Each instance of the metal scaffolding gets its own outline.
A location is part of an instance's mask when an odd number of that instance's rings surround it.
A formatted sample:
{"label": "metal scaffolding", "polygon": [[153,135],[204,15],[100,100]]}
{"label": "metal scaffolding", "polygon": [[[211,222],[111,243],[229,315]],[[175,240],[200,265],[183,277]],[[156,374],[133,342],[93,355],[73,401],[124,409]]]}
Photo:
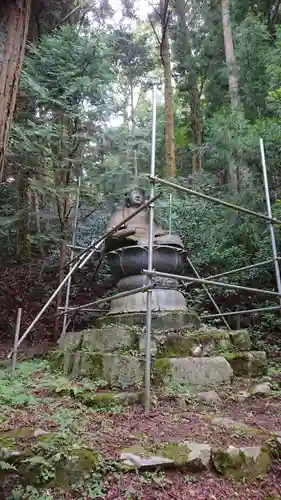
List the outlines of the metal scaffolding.
{"label": "metal scaffolding", "polygon": [[[60,310],[58,314],[63,317],[63,324],[62,335],[66,335],[67,315],[82,310],[100,310],[92,307],[110,302],[114,299],[127,296],[141,292],[147,294],[146,321],[145,377],[145,411],[150,412],[151,392],[151,345],[152,323],[152,291],[155,286],[152,277],[157,276],[170,278],[186,282],[188,287],[194,283],[201,284],[218,313],[200,316],[203,319],[222,318],[227,328],[230,329],[225,317],[266,311],[281,310],[281,285],[279,261],[274,232],[274,224],[281,224],[281,220],[272,217],[268,184],[263,140],[260,139],[261,162],[262,166],[267,213],[263,214],[219,199],[160,178],[155,175],[156,127],[156,89],[154,87],[152,105],[152,138],[150,176],[150,199],[144,203],[129,216],[95,241],[86,248],[76,247],[75,230],[77,223],[77,212],[74,224],[74,233],[71,248],[71,259],[68,263],[69,271],[63,280],[37,315],[30,325],[19,339],[14,348],[15,350],[22,343],[60,291],[67,284],[67,289],[65,305]],[[160,272],[153,270],[153,236],[154,202],[160,195],[155,195],[155,184],[159,184],[185,193],[243,213],[257,218],[269,224],[273,258],[265,261],[238,268],[222,273],[204,278],[201,277],[189,257],[187,260],[196,277],[178,275]],[[78,269],[82,268],[95,252],[99,251],[105,240],[141,211],[147,208],[149,209],[148,260],[148,269],[143,270],[147,277],[147,285],[127,292],[123,292],[76,307],[69,306],[69,298],[72,274]],[[270,296],[278,300],[279,305],[231,312],[221,312],[219,307],[210,293],[208,286],[251,292]],[[274,264],[276,279],[277,291],[254,288],[218,281],[214,281],[214,278],[225,277],[236,273],[270,264]],[[172,198],[170,194],[169,215],[169,232],[171,232]],[[78,212],[80,185],[79,183],[77,195],[77,210]],[[83,250],[74,258],[73,250]],[[12,350],[8,357],[12,357]]]}
{"label": "metal scaffolding", "polygon": [[[189,195],[194,196],[257,218],[265,221],[269,224],[273,257],[273,259],[239,268],[214,276],[205,279],[200,277],[198,272],[189,259],[189,263],[197,277],[182,276],[169,273],[158,272],[153,270],[148,265],[148,269],[143,271],[151,280],[155,276],[176,279],[179,281],[188,281],[189,285],[195,283],[201,284],[205,289],[214,306],[216,307],[218,314],[202,316],[202,319],[221,318],[225,319],[225,316],[238,315],[248,313],[253,313],[263,311],[281,310],[281,284],[279,264],[279,259],[276,244],[273,224],[281,224],[281,221],[272,217],[266,166],[263,140],[260,138],[260,146],[265,195],[267,210],[267,214],[262,214],[234,204],[219,199],[160,178],[155,175],[155,165],[151,164],[150,180],[152,193],[155,184],[163,185],[183,192]],[[268,295],[278,299],[280,305],[276,306],[224,313],[220,312],[207,287],[207,285]],[[246,270],[267,265],[274,263],[277,288],[277,292],[241,286],[234,284],[225,283],[211,280],[212,278],[225,276]],[[151,312],[148,301],[147,314],[146,343],[147,346],[146,353],[145,404],[146,411],[150,411],[150,352],[148,355],[148,349],[151,343]],[[152,241],[149,241],[149,252],[153,252]]]}

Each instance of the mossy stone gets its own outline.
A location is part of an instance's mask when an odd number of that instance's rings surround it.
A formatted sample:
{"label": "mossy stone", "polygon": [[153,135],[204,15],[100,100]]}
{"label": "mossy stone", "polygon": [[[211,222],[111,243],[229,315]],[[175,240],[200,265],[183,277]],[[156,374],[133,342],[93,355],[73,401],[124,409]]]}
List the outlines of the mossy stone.
{"label": "mossy stone", "polygon": [[94,407],[103,408],[107,408],[112,407],[118,405],[126,406],[135,404],[139,402],[140,398],[140,394],[136,393],[117,393],[107,392],[97,393],[85,392],[77,396],[77,399],[87,406]]}
{"label": "mossy stone", "polygon": [[139,456],[143,458],[149,458],[152,456],[152,452],[148,450],[147,450],[142,446],[138,444],[135,444],[131,446],[123,449],[121,451],[121,455],[127,453],[134,454]]}
{"label": "mossy stone", "polygon": [[55,469],[55,478],[51,482],[52,486],[62,487],[60,486],[69,487],[76,484],[80,480],[87,476],[96,469],[99,468],[102,461],[101,456],[96,452],[92,450],[85,448],[81,447],[79,450],[74,448],[70,452],[69,456],[65,459],[58,463]]}
{"label": "mossy stone", "polygon": [[155,450],[155,454],[158,455],[162,456],[171,460],[175,463],[176,466],[181,467],[185,466],[187,465],[189,460],[190,450],[187,445],[176,443],[165,443],[165,444]]}
{"label": "mossy stone", "polygon": [[48,357],[49,367],[50,365],[51,370],[57,371],[62,369],[64,365],[64,359],[65,351],[62,349],[58,349],[56,350],[51,352]]}
{"label": "mossy stone", "polygon": [[252,358],[251,363],[251,376],[253,377],[257,377],[261,376],[266,375],[268,370],[266,353],[262,351],[251,351]]}
{"label": "mossy stone", "polygon": [[241,351],[243,352],[226,352],[222,353],[223,357],[228,361],[232,368],[235,376],[241,377],[245,376],[256,377],[264,375],[267,373],[267,364],[266,353],[261,351],[253,351],[247,352]]}
{"label": "mossy stone", "polygon": [[198,344],[196,336],[189,336],[177,335],[168,335],[158,354],[164,357],[178,357],[176,356],[183,357],[191,355],[192,348]]}
{"label": "mossy stone", "polygon": [[153,370],[153,383],[156,385],[162,385],[170,379],[172,375],[172,369],[170,360],[166,358],[159,358],[154,361]]}
{"label": "mossy stone", "polygon": [[220,353],[221,352],[226,351],[230,351],[233,347],[230,339],[229,337],[227,338],[221,338],[217,340],[217,347]]}
{"label": "mossy stone", "polygon": [[251,360],[249,357],[248,353],[243,352],[241,353],[224,352],[223,354],[222,352],[223,357],[228,361],[231,366],[233,370],[234,375],[239,377],[239,376],[243,377],[244,376],[249,376],[250,372],[251,364]]}
{"label": "mossy stone", "polygon": [[217,471],[227,477],[239,481],[245,479],[251,481],[266,475],[269,467],[269,453],[266,448],[256,447],[252,447],[236,448],[231,446],[227,449],[218,448],[212,450],[212,463]]}
{"label": "mossy stone", "polygon": [[80,365],[80,374],[85,375],[94,380],[98,379],[102,379],[103,374],[104,362],[104,358],[103,354],[96,352],[82,352],[81,360]]}
{"label": "mossy stone", "polygon": [[230,334],[232,342],[235,348],[240,351],[247,351],[251,349],[251,340],[249,332],[245,329],[246,330],[242,330],[232,331]]}

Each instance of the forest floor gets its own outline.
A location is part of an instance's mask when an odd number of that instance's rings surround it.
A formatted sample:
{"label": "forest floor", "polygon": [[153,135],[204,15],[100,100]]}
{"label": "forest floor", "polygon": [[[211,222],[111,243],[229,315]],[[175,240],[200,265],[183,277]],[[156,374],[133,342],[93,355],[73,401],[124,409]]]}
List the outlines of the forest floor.
{"label": "forest floor", "polygon": [[[16,474],[4,484],[3,498],[36,500],[101,498],[127,500],[184,499],[207,500],[240,499],[274,500],[281,499],[281,461],[273,461],[267,479],[258,479],[253,482],[233,482],[210,471],[191,475],[184,470],[145,472],[125,472],[115,469],[122,449],[136,444],[144,446],[157,442],[186,441],[206,442],[216,446],[252,446],[262,444],[267,440],[270,434],[281,430],[281,393],[278,388],[279,381],[278,368],[271,369],[274,375],[272,396],[239,402],[233,395],[242,388],[240,381],[233,387],[216,390],[221,399],[218,404],[208,405],[194,401],[188,395],[184,397],[172,392],[165,399],[156,401],[149,416],[145,414],[143,408],[137,405],[126,408],[110,404],[106,408],[85,406],[79,397],[83,392],[100,391],[101,387],[86,379],[75,382],[50,371],[47,360],[28,360],[19,363],[13,380],[5,367],[0,370],[0,444],[6,432],[12,433],[22,431],[21,439],[26,441],[26,446],[31,446],[29,429],[59,437],[65,444],[74,443],[99,452],[106,460],[99,472],[88,478],[86,483],[78,484],[74,493],[67,493],[57,488],[38,489],[27,485],[23,487]],[[213,422],[214,416],[231,419],[240,425],[218,425]],[[43,475],[48,473],[48,463],[44,462]],[[0,461],[0,477],[3,463],[3,457]]]}

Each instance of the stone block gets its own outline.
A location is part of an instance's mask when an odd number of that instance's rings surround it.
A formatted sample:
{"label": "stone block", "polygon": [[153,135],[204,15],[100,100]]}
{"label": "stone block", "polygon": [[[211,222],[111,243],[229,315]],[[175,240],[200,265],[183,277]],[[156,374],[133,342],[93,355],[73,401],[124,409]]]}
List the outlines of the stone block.
{"label": "stone block", "polygon": [[92,347],[94,351],[107,352],[115,351],[123,347],[133,347],[136,342],[136,336],[137,328],[131,327],[124,325],[111,325],[100,328],[95,328],[79,331],[81,332],[68,332],[59,342],[59,347],[71,350],[78,350],[87,346]]}
{"label": "stone block", "polygon": [[211,456],[211,445],[204,443],[189,442],[175,443],[163,443],[158,449],[148,450],[139,445],[134,445],[128,448],[122,450],[120,456],[123,463],[129,467],[141,469],[149,469],[173,467],[183,468],[187,471],[192,472],[200,472],[209,468]]}
{"label": "stone block", "polygon": [[164,468],[174,466],[174,460],[172,460],[163,456],[158,456],[146,450],[140,445],[135,445],[128,448],[122,450],[120,454],[120,458],[124,465],[130,468],[142,469],[146,469]]}
{"label": "stone block", "polygon": [[91,346],[94,351],[107,352],[112,352],[125,347],[129,348],[133,347],[136,342],[136,329],[125,325],[118,326],[117,324],[113,326],[109,326],[98,329],[93,329],[85,330],[81,333],[83,336],[83,346]]}
{"label": "stone block", "polygon": [[265,397],[270,395],[271,393],[271,387],[269,382],[264,382],[254,386],[252,390],[252,395],[255,396],[261,396]]}
{"label": "stone block", "polygon": [[233,345],[230,338],[229,332],[221,329],[202,327],[197,332],[192,332],[192,336],[197,339],[197,344],[200,344],[202,347],[202,356],[210,356],[218,354],[222,351],[233,351]]}
{"label": "stone block", "polygon": [[166,443],[159,447],[156,452],[159,455],[172,460],[177,467],[183,467],[187,470],[191,472],[199,472],[205,470],[209,467],[210,463],[211,453],[211,446],[206,443],[199,443],[187,441],[178,443],[176,442]]}
{"label": "stone block", "polygon": [[214,387],[221,384],[230,382],[233,375],[232,369],[228,362],[223,357],[215,356],[210,358],[204,357],[196,358],[192,357],[178,358],[164,358],[155,361],[153,370],[154,376],[154,382],[164,381],[166,379],[170,379],[178,383],[194,386],[207,387]]}
{"label": "stone block", "polygon": [[93,380],[102,380],[107,382],[108,386],[123,389],[131,387],[138,387],[143,386],[144,370],[144,363],[141,357],[108,353],[76,351],[75,353],[70,353],[65,350],[65,356],[67,360],[70,355],[74,359],[72,363],[68,365],[70,369],[64,374],[75,376],[85,376]]}
{"label": "stone block", "polygon": [[242,351],[244,352],[230,353],[224,353],[223,355],[230,364],[233,370],[235,376],[258,377],[267,374],[267,362],[266,353],[262,351],[248,351],[250,352]]}
{"label": "stone block", "polygon": [[195,333],[194,335],[187,333],[172,333],[172,332],[165,335],[157,335],[156,332],[154,336],[157,347],[157,354],[162,357],[174,357],[178,356],[180,357],[191,356],[194,348],[198,347],[200,345],[200,341]]}
{"label": "stone block", "polygon": [[227,449],[220,448],[212,450],[212,463],[217,471],[227,477],[237,480],[244,480],[242,479],[253,480],[263,477],[267,474],[269,466],[269,451],[259,446],[237,448],[230,445]]}
{"label": "stone block", "polygon": [[[81,444],[76,442],[70,434],[66,437],[60,432],[53,431],[49,432],[31,427],[21,427],[21,428],[8,431],[0,432],[0,459],[6,462],[6,467],[1,470],[1,483],[3,483],[3,478],[11,476],[12,481],[15,476],[20,477],[23,483],[40,488],[44,486],[49,487],[64,487],[67,491],[71,490],[73,486],[100,468],[100,464],[103,459],[97,452]],[[51,475],[45,474],[46,466],[50,466],[52,464]]]}
{"label": "stone block", "polygon": [[134,392],[129,392],[127,391],[122,393],[110,392],[99,392],[86,391],[76,394],[75,398],[87,406],[92,407],[103,408],[107,409],[111,407],[118,406],[128,406],[132,405],[137,404],[141,401],[142,397],[142,393]]}
{"label": "stone block", "polygon": [[103,375],[103,379],[107,381],[111,387],[117,387],[123,389],[130,387],[136,387],[143,386],[144,376],[144,362],[140,357],[136,357],[127,355],[121,355],[109,354],[104,356]]}
{"label": "stone block", "polygon": [[211,405],[216,405],[221,403],[221,399],[217,393],[216,391],[212,390],[208,391],[200,392],[196,395],[198,401]]}
{"label": "stone block", "polygon": [[246,351],[251,350],[251,340],[249,332],[245,329],[246,330],[239,330],[230,332],[230,336],[233,344],[237,350],[242,351]]}
{"label": "stone block", "polygon": [[76,349],[80,347],[82,342],[83,334],[83,332],[67,332],[65,336],[60,338],[59,341],[59,348],[64,349],[62,348],[72,349]]}
{"label": "stone block", "polygon": [[223,350],[231,352],[233,346],[230,339],[229,332],[215,329],[204,329],[194,330],[182,329],[181,331],[173,332],[153,331],[153,337],[157,346],[157,356],[162,357],[208,356],[218,355]]}

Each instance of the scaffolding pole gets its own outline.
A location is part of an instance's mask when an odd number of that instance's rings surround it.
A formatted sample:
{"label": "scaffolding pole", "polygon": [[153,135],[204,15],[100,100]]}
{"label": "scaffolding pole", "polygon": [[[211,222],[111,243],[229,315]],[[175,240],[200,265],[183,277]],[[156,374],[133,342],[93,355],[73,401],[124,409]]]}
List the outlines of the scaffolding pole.
{"label": "scaffolding pole", "polygon": [[235,284],[231,284],[202,279],[191,277],[178,275],[169,273],[165,273],[156,271],[144,270],[143,272],[149,276],[157,276],[166,278],[170,278],[178,280],[186,281],[220,287],[228,289],[233,289],[250,292],[255,293],[260,293],[266,295],[274,296],[279,298],[281,295],[277,292],[266,290],[241,286]]}
{"label": "scaffolding pole", "polygon": [[200,319],[213,319],[221,317],[229,316],[233,316],[247,314],[259,312],[270,311],[280,310],[280,306],[272,306],[268,307],[265,307],[253,309],[246,310],[242,310],[217,314],[205,315],[200,316]]}
{"label": "scaffolding pole", "polygon": [[[273,263],[273,259],[268,259],[270,260],[263,261],[259,263],[249,265],[239,268],[234,269],[223,273],[212,275],[208,277],[204,278],[207,280],[210,280],[214,278],[223,277],[243,271],[251,269],[260,267]],[[185,286],[190,286],[194,283],[189,283]]]}
{"label": "scaffolding pole", "polygon": [[92,255],[93,251],[97,250],[101,245],[109,236],[113,235],[116,231],[122,227],[130,220],[143,210],[147,208],[151,203],[160,197],[160,193],[154,196],[154,200],[150,199],[146,201],[141,205],[132,213],[113,227],[107,232],[102,236],[96,240],[92,240],[90,244],[71,261],[68,262],[65,267],[75,262],[76,264],[78,261],[78,266],[82,265],[83,266],[88,259],[90,254]]}
{"label": "scaffolding pole", "polygon": [[[122,298],[142,292],[145,292],[155,287],[155,283],[152,283],[147,285],[130,290],[118,293],[114,295],[100,299],[97,300],[86,304],[74,307],[69,307],[67,311],[62,311],[64,312],[57,313],[57,315],[66,315],[71,312],[82,310],[85,310],[90,307],[95,305],[99,305],[104,303],[108,303],[115,299]],[[60,309],[64,309],[63,307]]]}
{"label": "scaffolding pole", "polygon": [[172,194],[170,194],[169,199],[169,233],[171,236],[172,226]]}
{"label": "scaffolding pole", "polygon": [[[263,139],[260,139],[260,146],[262,166],[263,174],[264,186],[266,202],[268,216],[272,219],[272,214],[270,198],[269,192],[267,172],[266,166],[264,146]],[[280,295],[281,293],[281,286],[280,271],[276,244],[274,228],[272,223],[270,221],[269,226],[273,257],[275,272],[277,288]],[[281,306],[281,295],[279,301]]]}
{"label": "scaffolding pole", "polygon": [[[213,297],[208,288],[204,283],[202,286],[208,296],[218,313],[218,314],[223,316],[222,317],[222,319],[226,327],[230,332],[231,330],[231,329],[227,321],[223,315],[221,313],[221,311],[219,307]],[[200,276],[196,268],[193,264],[190,258],[187,255],[187,259],[189,264],[196,276],[196,277],[200,279]]]}
{"label": "scaffolding pole", "polygon": [[190,195],[195,196],[232,209],[242,212],[260,219],[268,221],[275,224],[281,224],[281,220],[276,219],[260,213],[251,210],[219,199],[179,185],[165,180],[160,178],[156,176],[149,175],[150,179],[156,183],[162,184],[186,193]]}
{"label": "scaffolding pole", "polygon": [[[74,251],[76,243],[76,232],[77,228],[79,211],[80,197],[81,185],[82,177],[80,174],[78,181],[76,199],[75,216],[73,225],[73,229],[71,250],[70,259],[72,263],[74,256]],[[70,292],[71,286],[72,276],[70,273],[69,278],[67,284],[66,296],[65,301],[65,311],[67,311],[69,303]],[[63,338],[65,336],[67,329],[67,316],[65,313],[63,320],[63,325],[61,334],[60,338]],[[70,272],[74,264],[70,264],[69,270]]]}
{"label": "scaffolding pole", "polygon": [[[74,258],[72,262],[76,261],[72,268],[65,277],[51,296],[40,311],[27,329],[23,334],[19,340],[17,347],[23,342],[30,332],[47,309],[53,301],[57,295],[67,282],[69,278],[79,266],[87,257],[89,252],[93,249],[95,250],[98,246],[127,222],[140,212],[147,207],[157,199],[161,195],[159,194],[152,199],[148,200],[144,203],[136,210],[126,218],[116,225],[110,230],[101,237],[95,242],[94,241],[87,247],[86,251],[82,253],[76,258]],[[12,349],[8,355],[9,360],[12,355],[13,351]]]}
{"label": "scaffolding pole", "polygon": [[[144,396],[145,408],[145,412],[149,413],[151,405],[151,344],[152,322],[152,276],[148,276],[148,284],[150,288],[147,291],[147,300],[146,323],[146,332],[145,355],[145,392]],[[151,151],[151,159],[150,172],[151,176],[155,176],[155,162],[156,140],[156,86],[154,86],[152,100],[152,128]],[[148,270],[152,272],[153,258],[153,236],[154,214],[154,203],[151,203],[149,207],[149,222],[148,245]],[[150,192],[150,198],[154,199],[154,181],[151,179]]]}

